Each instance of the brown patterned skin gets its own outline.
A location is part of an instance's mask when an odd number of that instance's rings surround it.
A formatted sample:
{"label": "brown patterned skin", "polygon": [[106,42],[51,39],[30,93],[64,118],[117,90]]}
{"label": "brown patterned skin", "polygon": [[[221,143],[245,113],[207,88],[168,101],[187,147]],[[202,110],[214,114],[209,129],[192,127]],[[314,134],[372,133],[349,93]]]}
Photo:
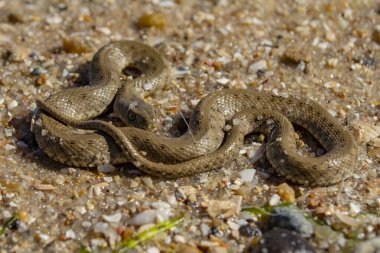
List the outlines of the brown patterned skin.
{"label": "brown patterned skin", "polygon": [[[337,183],[350,176],[357,166],[358,156],[358,148],[351,134],[340,125],[323,107],[312,101],[293,98],[285,98],[250,90],[220,90],[202,99],[193,112],[190,121],[190,129],[185,135],[178,138],[165,137],[146,130],[133,127],[118,128],[106,122],[91,119],[104,111],[110,106],[114,97],[127,105],[131,98],[127,93],[136,94],[143,90],[136,89],[139,78],[120,84],[117,77],[125,66],[130,64],[126,59],[122,59],[126,53],[116,54],[107,60],[109,52],[103,49],[93,58],[91,80],[96,86],[69,89],[60,92],[43,102],[38,103],[41,109],[36,112],[34,128],[37,142],[43,151],[55,160],[71,166],[84,167],[91,167],[109,163],[114,164],[131,162],[148,174],[169,178],[186,176],[220,167],[230,162],[237,156],[245,135],[251,132],[263,132],[270,138],[266,150],[270,162],[278,174],[293,182],[306,185],[323,186]],[[293,128],[290,122],[300,125],[312,134],[320,143],[326,151],[323,156],[312,158],[303,156],[297,153]],[[166,63],[155,67],[156,73],[143,75],[145,85],[153,77],[153,88],[159,88],[167,77]],[[87,100],[86,88],[90,90],[91,98],[95,92],[103,98],[95,102],[102,105],[98,108],[92,103],[93,99]],[[110,45],[113,52],[117,47],[124,52],[123,44],[132,42],[119,42]],[[229,121],[232,128],[228,131],[227,138],[223,141],[226,133],[225,128]],[[66,124],[86,129],[92,130],[77,130]],[[150,68],[148,64],[138,68],[145,73],[145,67]],[[154,54],[148,54],[148,58],[161,57]],[[138,104],[143,105],[144,101],[139,99]],[[149,107],[140,106],[149,112]],[[81,115],[77,117],[75,111],[76,109]],[[145,122],[153,122],[150,118]]]}

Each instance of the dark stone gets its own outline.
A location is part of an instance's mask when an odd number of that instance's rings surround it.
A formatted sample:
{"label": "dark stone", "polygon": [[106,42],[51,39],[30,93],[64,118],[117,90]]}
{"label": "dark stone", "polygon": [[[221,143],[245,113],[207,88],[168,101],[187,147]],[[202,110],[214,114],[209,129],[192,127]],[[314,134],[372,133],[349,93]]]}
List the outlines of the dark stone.
{"label": "dark stone", "polygon": [[223,236],[223,232],[217,227],[213,227],[212,229],[211,227],[211,234],[213,234],[215,236],[219,237]]}
{"label": "dark stone", "polygon": [[375,58],[368,56],[366,56],[362,58],[362,64],[367,67],[370,68],[374,68],[376,64],[376,62]]}
{"label": "dark stone", "polygon": [[259,69],[256,73],[258,78],[264,77],[266,72],[264,71],[266,70],[263,70]]}
{"label": "dark stone", "polygon": [[301,210],[290,207],[275,207],[272,211],[268,225],[268,230],[275,228],[282,228],[296,231],[297,232],[304,237],[308,237],[312,235],[314,231],[312,224],[306,219]]}
{"label": "dark stone", "polygon": [[248,248],[246,252],[251,253],[314,253],[316,252],[314,248],[299,234],[293,231],[288,230],[279,228],[276,228],[264,234],[258,245],[252,245],[248,246]]}
{"label": "dark stone", "polygon": [[31,72],[31,75],[36,76],[38,76],[42,74],[43,72],[43,70],[41,68],[37,67],[38,68],[34,68]]}
{"label": "dark stone", "polygon": [[260,237],[262,234],[259,228],[250,224],[246,224],[239,227],[239,232],[241,236],[248,237]]}

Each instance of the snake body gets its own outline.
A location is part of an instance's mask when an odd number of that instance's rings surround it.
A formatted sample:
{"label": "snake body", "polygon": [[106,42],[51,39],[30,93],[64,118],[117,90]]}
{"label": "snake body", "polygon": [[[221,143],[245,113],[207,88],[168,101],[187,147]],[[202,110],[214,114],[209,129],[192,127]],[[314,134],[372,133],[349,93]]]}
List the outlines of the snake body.
{"label": "snake body", "polygon": [[[129,41],[111,43],[104,47],[95,55],[91,65],[91,86],[68,89],[55,94],[45,101],[38,101],[39,108],[35,117],[34,131],[40,148],[53,159],[68,165],[80,167],[91,167],[109,163],[116,164],[130,162],[149,174],[170,178],[186,176],[220,167],[231,161],[237,154],[246,134],[253,132],[263,132],[269,137],[266,152],[270,162],[280,176],[285,176],[288,180],[301,184],[318,186],[335,184],[350,176],[357,165],[358,151],[353,137],[323,107],[312,101],[293,98],[286,98],[250,90],[222,90],[212,93],[201,100],[193,111],[190,119],[188,133],[178,138],[165,137],[141,128],[149,128],[153,120],[144,117],[154,116],[152,108],[143,101],[139,94],[147,92],[144,87],[160,88],[168,76],[167,65],[158,52],[143,44]],[[294,131],[291,122],[301,126],[314,136],[326,151],[324,155],[312,158],[298,155],[294,138]],[[114,109],[119,110],[124,105],[127,112],[126,121],[136,127],[117,127],[103,121],[91,119],[107,110],[114,99]],[[132,65],[143,73],[142,77],[129,80],[119,78],[124,68]],[[137,109],[139,114],[131,119],[129,111]],[[231,126],[226,137],[226,124]],[[137,48],[140,53],[129,53]],[[75,130],[73,126],[88,130]],[[131,122],[140,116],[139,122]]]}

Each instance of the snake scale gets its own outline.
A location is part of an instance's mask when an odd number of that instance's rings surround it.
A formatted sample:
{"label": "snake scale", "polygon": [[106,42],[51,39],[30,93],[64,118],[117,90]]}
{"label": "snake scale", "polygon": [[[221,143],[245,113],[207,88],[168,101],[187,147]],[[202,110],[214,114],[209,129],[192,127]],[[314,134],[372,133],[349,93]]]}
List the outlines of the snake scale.
{"label": "snake scale", "polygon": [[[170,76],[169,66],[161,54],[153,48],[142,43],[133,41],[110,42],[96,53],[90,65],[90,86],[67,89],[52,95],[47,100],[37,100],[38,108],[35,115],[33,127],[37,142],[41,149],[54,160],[71,166],[82,167],[93,167],[103,164],[115,164],[131,162],[146,173],[159,177],[174,178],[186,176],[210,170],[227,164],[237,156],[246,135],[252,132],[264,133],[268,138],[266,154],[271,164],[278,174],[295,183],[314,186],[323,186],[337,183],[350,176],[357,165],[358,157],[357,145],[351,134],[346,130],[321,106],[313,101],[294,98],[286,98],[252,90],[237,90],[223,89],[208,95],[200,101],[192,113],[189,123],[189,130],[183,136],[176,138],[167,137],[148,131],[156,122],[155,110],[143,100],[144,96],[160,88]],[[327,152],[320,157],[306,157],[297,152],[292,123],[299,125],[309,131]],[[113,105],[113,111],[129,126],[117,127],[105,121],[92,119],[109,110]],[[130,72],[138,73],[133,79]]]}

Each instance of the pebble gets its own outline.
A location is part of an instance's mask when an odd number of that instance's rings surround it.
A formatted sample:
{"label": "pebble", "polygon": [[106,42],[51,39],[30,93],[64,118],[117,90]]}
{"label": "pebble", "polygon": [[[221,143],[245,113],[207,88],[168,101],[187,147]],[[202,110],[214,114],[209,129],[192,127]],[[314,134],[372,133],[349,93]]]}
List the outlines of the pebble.
{"label": "pebble", "polygon": [[250,245],[246,251],[248,253],[308,253],[312,253],[316,252],[310,244],[296,232],[284,229],[277,228],[265,233],[260,241],[260,245]]}
{"label": "pebble", "polygon": [[282,200],[283,200],[288,203],[294,203],[295,201],[295,192],[287,183],[283,183],[278,186],[278,193]]}
{"label": "pebble", "polygon": [[207,236],[211,233],[211,229],[209,225],[205,223],[201,223],[200,226],[200,230],[203,236]]}
{"label": "pebble", "polygon": [[76,235],[74,231],[70,229],[66,231],[65,234],[65,238],[68,239],[76,239]]}
{"label": "pebble", "polygon": [[304,237],[310,237],[313,233],[314,230],[312,225],[305,217],[300,210],[290,207],[274,207],[271,213],[270,219],[268,225],[268,229],[277,228],[282,228],[291,230],[297,232]]}
{"label": "pebble", "polygon": [[377,237],[372,239],[358,244],[354,249],[352,253],[376,253],[380,252],[380,237]]}
{"label": "pebble", "polygon": [[239,231],[240,235],[246,237],[261,237],[262,234],[260,229],[257,227],[250,224],[248,224],[240,226]]}
{"label": "pebble", "polygon": [[102,233],[106,231],[108,229],[109,225],[107,223],[101,222],[99,222],[95,224],[94,228],[94,232],[98,233]]}
{"label": "pebble", "polygon": [[38,67],[33,69],[32,69],[31,73],[30,71],[31,75],[36,76],[38,76],[42,74],[43,73],[44,73],[43,69],[42,69]]}
{"label": "pebble", "polygon": [[195,202],[197,201],[196,196],[196,190],[193,186],[187,185],[186,185],[178,188],[178,193],[181,194],[183,199],[187,199],[191,202]]}
{"label": "pebble", "polygon": [[165,210],[148,210],[144,211],[135,215],[134,217],[130,219],[128,223],[132,225],[136,225],[141,226],[141,225],[154,223],[158,220],[167,220],[169,217],[169,212]]}
{"label": "pebble", "polygon": [[64,37],[62,40],[62,44],[63,48],[67,53],[80,54],[86,53],[91,51],[91,47],[81,38],[68,37]]}
{"label": "pebble", "polygon": [[239,172],[240,177],[242,181],[248,183],[253,181],[256,171],[255,169],[244,169]]}
{"label": "pebble", "polygon": [[376,25],[378,26],[375,26],[373,33],[373,39],[376,43],[380,44],[380,25]]}
{"label": "pebble", "polygon": [[148,248],[146,251],[146,253],[160,253],[160,250],[159,249],[155,247],[150,247],[152,248]]}
{"label": "pebble", "polygon": [[227,83],[231,82],[231,80],[227,78],[223,77],[224,78],[217,79],[216,82],[222,84],[222,85],[226,85]]}
{"label": "pebble", "polygon": [[183,244],[178,244],[175,249],[175,253],[201,253],[203,252],[198,249],[194,247]]}
{"label": "pebble", "polygon": [[269,205],[272,206],[276,206],[280,204],[281,197],[279,197],[281,196],[277,194],[273,194],[269,200]]}
{"label": "pebble", "polygon": [[360,213],[361,210],[360,205],[359,205],[355,203],[352,202],[349,204],[350,208],[350,213],[355,215],[359,213]]}
{"label": "pebble", "polygon": [[12,109],[18,106],[18,102],[15,100],[13,100],[8,103],[7,104],[8,109]]}
{"label": "pebble", "polygon": [[228,219],[227,222],[228,225],[231,230],[237,230],[239,229],[239,225],[235,222],[230,219]]}
{"label": "pebble", "polygon": [[211,253],[225,253],[229,252],[227,250],[227,248],[219,246],[215,246],[217,247],[213,247],[209,248],[208,252]]}
{"label": "pebble", "polygon": [[220,215],[224,217],[225,218],[231,217],[235,215],[239,214],[242,200],[242,196],[232,196],[230,200],[210,200],[207,209],[207,213],[208,213],[210,217],[215,217]]}
{"label": "pebble", "polygon": [[266,60],[260,60],[250,65],[248,69],[249,73],[253,74],[257,74],[257,73],[259,70],[264,71],[267,69],[267,64]]}
{"label": "pebble", "polygon": [[182,244],[186,243],[186,241],[185,237],[184,237],[181,235],[175,235],[174,237],[174,241],[178,243],[184,243]]}
{"label": "pebble", "polygon": [[7,151],[15,150],[16,148],[16,146],[15,145],[7,144],[4,146],[4,149]]}
{"label": "pebble", "polygon": [[113,223],[115,223],[119,222],[122,216],[120,212],[116,212],[115,214],[111,215],[102,215],[102,217],[105,221]]}
{"label": "pebble", "polygon": [[57,188],[50,184],[34,184],[33,187],[38,190],[45,191],[51,191],[57,189]]}
{"label": "pebble", "polygon": [[137,26],[140,28],[144,28],[153,27],[162,29],[168,25],[167,17],[162,13],[152,13],[154,14],[149,14],[143,15],[139,18],[137,22]]}
{"label": "pebble", "polygon": [[87,228],[91,227],[92,223],[89,221],[83,221],[81,224],[82,227]]}
{"label": "pebble", "polygon": [[111,173],[116,171],[116,167],[111,164],[102,164],[104,165],[99,165],[97,168],[98,171],[102,173]]}

